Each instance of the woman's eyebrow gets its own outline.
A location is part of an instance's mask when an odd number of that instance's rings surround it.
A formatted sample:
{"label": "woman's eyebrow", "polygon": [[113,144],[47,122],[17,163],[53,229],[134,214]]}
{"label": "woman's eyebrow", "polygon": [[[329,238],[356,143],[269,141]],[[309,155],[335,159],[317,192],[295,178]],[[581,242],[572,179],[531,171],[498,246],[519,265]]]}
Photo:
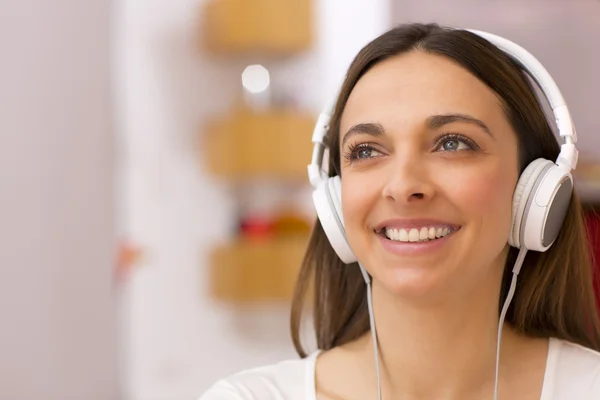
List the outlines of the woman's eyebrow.
{"label": "woman's eyebrow", "polygon": [[[438,129],[448,124],[459,122],[473,124],[481,128],[494,139],[494,136],[491,131],[485,123],[479,119],[465,114],[455,113],[447,114],[433,115],[427,118],[427,125],[432,129]],[[342,140],[342,148],[348,140],[354,135],[365,134],[377,137],[381,136],[385,134],[385,130],[381,124],[375,123],[361,123],[351,127],[344,136]]]}
{"label": "woman's eyebrow", "polygon": [[427,118],[427,122],[428,126],[432,129],[437,129],[443,126],[451,123],[458,122],[468,123],[476,125],[484,130],[488,134],[494,139],[494,136],[491,131],[486,124],[482,121],[474,117],[465,114],[453,113],[454,114],[433,115]]}
{"label": "woman's eyebrow", "polygon": [[375,123],[361,123],[351,127],[346,133],[342,140],[342,148],[348,139],[355,135],[362,134],[367,134],[375,137],[382,136],[385,132],[385,131],[382,125]]}

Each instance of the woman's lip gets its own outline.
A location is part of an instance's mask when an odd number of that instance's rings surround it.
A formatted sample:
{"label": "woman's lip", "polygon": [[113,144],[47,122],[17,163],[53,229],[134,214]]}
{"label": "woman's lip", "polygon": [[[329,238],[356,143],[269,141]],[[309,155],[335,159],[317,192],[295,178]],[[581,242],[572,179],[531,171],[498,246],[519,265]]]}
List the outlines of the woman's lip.
{"label": "woman's lip", "polygon": [[399,256],[412,256],[425,254],[429,254],[445,246],[457,232],[455,231],[448,235],[438,239],[419,242],[404,242],[391,240],[381,233],[376,236],[378,236],[383,248],[387,251]]}
{"label": "woman's lip", "polygon": [[415,228],[419,229],[425,227],[448,227],[454,230],[458,230],[461,226],[450,222],[438,219],[421,218],[417,219],[391,219],[383,221],[374,227],[374,231],[378,233],[384,231],[382,230],[386,228],[397,229],[411,229]]}

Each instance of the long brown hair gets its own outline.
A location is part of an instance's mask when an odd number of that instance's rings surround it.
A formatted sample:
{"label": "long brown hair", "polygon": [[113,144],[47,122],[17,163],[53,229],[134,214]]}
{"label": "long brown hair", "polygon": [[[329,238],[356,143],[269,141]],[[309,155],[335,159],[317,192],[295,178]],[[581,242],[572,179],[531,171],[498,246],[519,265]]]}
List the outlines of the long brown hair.
{"label": "long brown hair", "polygon": [[[467,31],[444,28],[436,24],[405,24],[390,30],[367,44],[353,60],[341,89],[331,121],[328,137],[330,145],[329,170],[331,175],[340,174],[339,127],[341,115],[351,91],[359,79],[374,65],[388,58],[416,50],[447,57],[469,71],[494,91],[501,100],[507,117],[518,136],[520,172],[536,158],[556,159],[560,149],[551,127],[536,96],[534,89],[522,67],[500,50],[482,38]],[[594,294],[592,269],[581,203],[574,192],[561,232],[552,247],[547,252],[529,252],[525,259],[513,302],[505,320],[523,334],[539,337],[555,337],[571,341],[596,350],[600,350],[600,323]],[[346,265],[336,256],[317,218],[296,284],[292,307],[291,327],[294,346],[301,357],[307,356],[300,339],[301,322],[309,291],[312,298],[312,315],[318,349],[327,350],[357,339],[370,330],[366,299],[366,287],[357,264]],[[507,257],[501,292],[501,300],[506,297],[511,276],[510,272],[519,250],[511,248]]]}

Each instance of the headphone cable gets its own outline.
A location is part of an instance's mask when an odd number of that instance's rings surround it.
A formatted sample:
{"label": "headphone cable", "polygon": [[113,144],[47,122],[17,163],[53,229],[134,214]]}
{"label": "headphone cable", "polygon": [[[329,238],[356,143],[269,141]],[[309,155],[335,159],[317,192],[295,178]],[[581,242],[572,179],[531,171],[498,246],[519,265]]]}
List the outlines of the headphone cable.
{"label": "headphone cable", "polygon": [[[502,330],[506,314],[514,296],[516,288],[518,274],[520,270],[527,252],[527,248],[520,248],[515,264],[512,271],[513,274],[509,290],[502,309],[500,316],[498,327],[495,374],[494,395],[494,400],[498,400],[499,365]],[[372,338],[375,364],[377,379],[377,399],[382,400],[380,367],[378,345],[372,301],[372,287],[370,277],[360,262],[359,266],[367,287],[367,298],[370,326]]]}

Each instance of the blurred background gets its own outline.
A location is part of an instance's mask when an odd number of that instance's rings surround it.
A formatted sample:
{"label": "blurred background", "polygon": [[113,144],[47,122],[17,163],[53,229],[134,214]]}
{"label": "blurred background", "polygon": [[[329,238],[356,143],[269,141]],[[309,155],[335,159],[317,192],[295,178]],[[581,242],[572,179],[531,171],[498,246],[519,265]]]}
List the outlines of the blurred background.
{"label": "blurred background", "polygon": [[491,31],[520,43],[540,59],[557,81],[572,111],[582,152],[576,180],[586,206],[594,251],[598,252],[596,205],[600,196],[600,124],[597,117],[600,110],[600,1],[596,0],[230,0],[121,0],[54,1],[26,0],[0,3],[0,107],[2,207],[0,305],[0,400],[187,400],[197,398],[214,381],[239,370],[295,356],[288,329],[290,295],[314,217],[305,171],[311,155],[310,136],[319,111],[334,93],[355,53],[367,42],[394,25],[407,21],[432,22]]}

